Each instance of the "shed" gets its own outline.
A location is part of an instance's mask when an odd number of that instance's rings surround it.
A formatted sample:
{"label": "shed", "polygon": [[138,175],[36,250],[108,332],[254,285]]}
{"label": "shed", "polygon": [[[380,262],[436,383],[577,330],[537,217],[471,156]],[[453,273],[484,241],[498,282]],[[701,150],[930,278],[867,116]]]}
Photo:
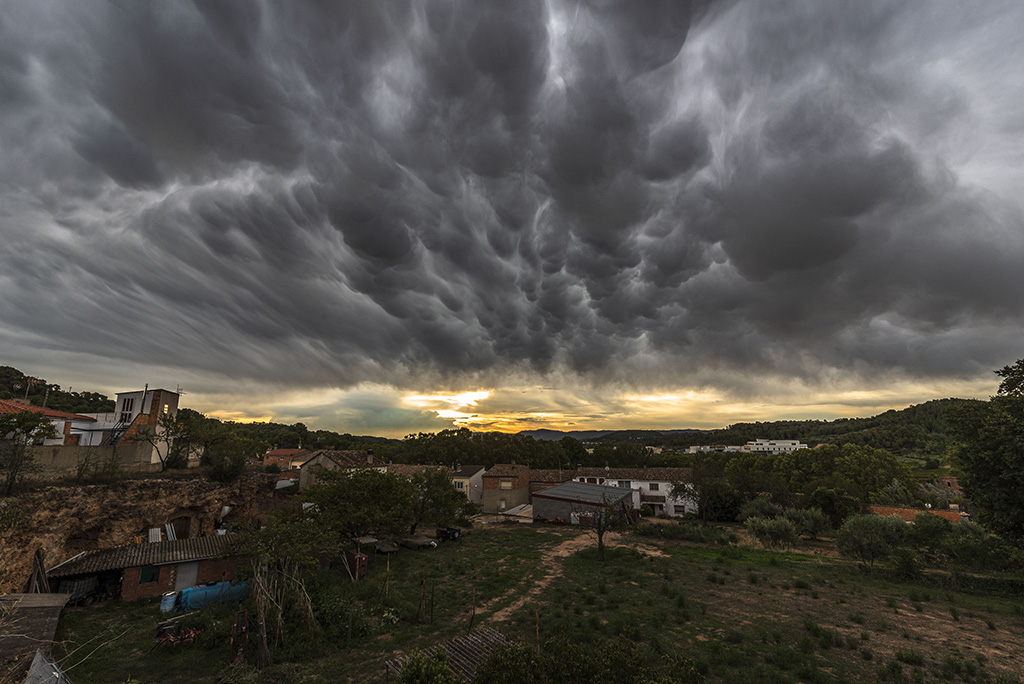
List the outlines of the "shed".
{"label": "shed", "polygon": [[72,587],[77,581],[98,576],[101,584],[120,581],[122,599],[131,600],[159,596],[168,591],[178,591],[199,584],[233,580],[238,566],[246,562],[236,535],[214,535],[214,536],[128,545],[84,552],[50,569],[47,576],[52,585],[58,580],[60,587]]}
{"label": "shed", "polygon": [[559,520],[579,525],[581,516],[591,516],[598,515],[608,506],[624,512],[631,508],[632,493],[631,489],[576,482],[569,482],[533,494],[533,519],[542,521]]}

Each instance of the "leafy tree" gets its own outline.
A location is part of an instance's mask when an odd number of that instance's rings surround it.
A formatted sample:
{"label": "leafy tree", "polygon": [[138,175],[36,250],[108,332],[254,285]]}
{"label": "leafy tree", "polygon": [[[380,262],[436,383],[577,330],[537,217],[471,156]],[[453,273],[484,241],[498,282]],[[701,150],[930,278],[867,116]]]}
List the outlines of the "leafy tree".
{"label": "leafy tree", "polygon": [[856,558],[872,568],[875,562],[889,557],[896,551],[906,535],[907,525],[902,519],[896,516],[882,516],[874,514],[858,514],[850,517],[839,530],[836,541],[838,550],[841,555]]}
{"label": "leafy tree", "polygon": [[1010,397],[1024,397],[1024,359],[1019,359],[1014,364],[1005,366],[1001,369],[994,371],[996,375],[1002,378],[997,393],[999,396]]}
{"label": "leafy tree", "polygon": [[986,404],[975,404],[962,407],[953,420],[962,444],[955,455],[963,475],[960,483],[966,496],[977,508],[979,520],[995,532],[1018,541],[1024,540],[1024,468],[1024,365],[1023,359],[995,372],[1003,379],[999,387],[999,393]]}
{"label": "leafy tree", "polygon": [[782,517],[770,518],[755,516],[747,519],[745,524],[749,532],[764,546],[775,548],[787,548],[795,545],[799,539],[796,528],[790,520]]}
{"label": "leafy tree", "polygon": [[446,469],[438,468],[412,476],[412,481],[415,491],[412,502],[410,534],[415,534],[417,527],[424,523],[439,526],[449,526],[466,520],[476,513],[477,507],[453,486],[450,473]]}
{"label": "leafy tree", "polygon": [[230,482],[238,479],[245,467],[246,462],[258,458],[260,450],[258,442],[234,434],[230,434],[210,445],[205,451],[203,461],[210,466],[209,477],[215,481],[222,482]]}
{"label": "leafy tree", "polygon": [[805,503],[808,508],[816,508],[825,514],[834,528],[840,527],[849,516],[860,512],[863,507],[860,501],[854,497],[846,490],[838,486],[822,486],[815,489],[807,498]]}
{"label": "leafy tree", "polygon": [[317,482],[304,493],[305,500],[314,504],[316,524],[324,530],[336,548],[349,545],[352,538],[371,534],[383,536],[404,534],[412,526],[414,502],[418,494],[415,484],[408,478],[371,469],[323,471],[317,473]]}
{"label": "leafy tree", "polygon": [[690,482],[673,482],[670,488],[672,497],[694,498],[698,508],[698,514],[705,523],[711,521],[734,520],[742,503],[739,493],[724,477],[725,463],[717,454],[694,454],[691,467]]}
{"label": "leafy tree", "polygon": [[402,684],[455,684],[459,681],[450,668],[446,651],[442,648],[438,648],[431,657],[421,650],[414,650],[403,666],[401,675],[398,681]]}
{"label": "leafy tree", "polygon": [[14,413],[0,414],[0,471],[4,478],[4,496],[10,496],[24,475],[34,469],[35,464],[29,447],[44,440],[56,437],[56,432],[52,423],[45,414],[27,410]]}

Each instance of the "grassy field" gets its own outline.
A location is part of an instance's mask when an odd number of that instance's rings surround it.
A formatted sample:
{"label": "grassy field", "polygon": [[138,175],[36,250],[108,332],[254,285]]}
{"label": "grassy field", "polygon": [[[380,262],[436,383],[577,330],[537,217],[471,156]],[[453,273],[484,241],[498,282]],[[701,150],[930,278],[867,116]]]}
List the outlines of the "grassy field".
{"label": "grassy field", "polygon": [[[274,663],[258,675],[245,668],[227,668],[228,643],[233,607],[207,609],[189,619],[205,632],[195,645],[155,647],[154,628],[160,617],[156,602],[132,604],[118,602],[68,611],[59,628],[56,654],[64,659],[76,684],[131,682],[383,682],[385,660],[465,632],[472,621],[530,641],[563,636],[597,648],[604,640],[624,636],[645,646],[653,659],[664,652],[690,657],[711,682],[1017,682],[1024,669],[1024,610],[1019,593],[1021,578],[1002,576],[972,577],[930,573],[917,582],[897,582],[881,567],[871,574],[829,555],[829,543],[814,544],[817,553],[768,551],[753,547],[657,540],[626,534],[616,536],[603,564],[598,562],[592,536],[565,528],[481,527],[469,530],[461,543],[446,543],[436,550],[403,551],[392,558],[389,573],[382,557],[374,558],[369,578],[353,585],[342,571],[326,571],[309,583],[322,627],[318,632],[292,630],[273,654]],[[346,644],[351,605],[355,637]]]}

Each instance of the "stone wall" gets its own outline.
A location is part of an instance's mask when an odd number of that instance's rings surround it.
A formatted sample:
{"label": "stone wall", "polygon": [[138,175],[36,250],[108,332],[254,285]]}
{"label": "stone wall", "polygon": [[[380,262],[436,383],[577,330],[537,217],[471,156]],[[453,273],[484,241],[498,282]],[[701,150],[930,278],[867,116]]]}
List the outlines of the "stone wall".
{"label": "stone wall", "polygon": [[232,506],[231,518],[259,518],[275,505],[273,496],[276,475],[247,471],[238,482],[226,484],[212,482],[202,478],[123,480],[110,485],[54,486],[35,492],[0,500],[0,505],[17,507],[24,515],[17,525],[0,538],[0,593],[20,591],[30,575],[33,556],[37,548],[43,552],[46,568],[51,567],[82,551],[116,546],[131,543],[140,537],[145,541],[147,530],[181,518],[189,519],[189,537],[212,535],[223,506]]}

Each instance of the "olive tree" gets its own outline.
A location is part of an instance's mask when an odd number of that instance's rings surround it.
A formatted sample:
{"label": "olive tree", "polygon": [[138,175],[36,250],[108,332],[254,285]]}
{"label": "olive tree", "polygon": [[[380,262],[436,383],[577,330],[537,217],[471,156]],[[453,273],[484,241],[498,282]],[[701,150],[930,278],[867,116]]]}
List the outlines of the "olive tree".
{"label": "olive tree", "polygon": [[841,555],[858,559],[872,569],[876,561],[885,559],[891,556],[901,544],[907,532],[907,524],[897,516],[883,516],[868,513],[850,516],[839,530],[836,540],[838,550]]}

